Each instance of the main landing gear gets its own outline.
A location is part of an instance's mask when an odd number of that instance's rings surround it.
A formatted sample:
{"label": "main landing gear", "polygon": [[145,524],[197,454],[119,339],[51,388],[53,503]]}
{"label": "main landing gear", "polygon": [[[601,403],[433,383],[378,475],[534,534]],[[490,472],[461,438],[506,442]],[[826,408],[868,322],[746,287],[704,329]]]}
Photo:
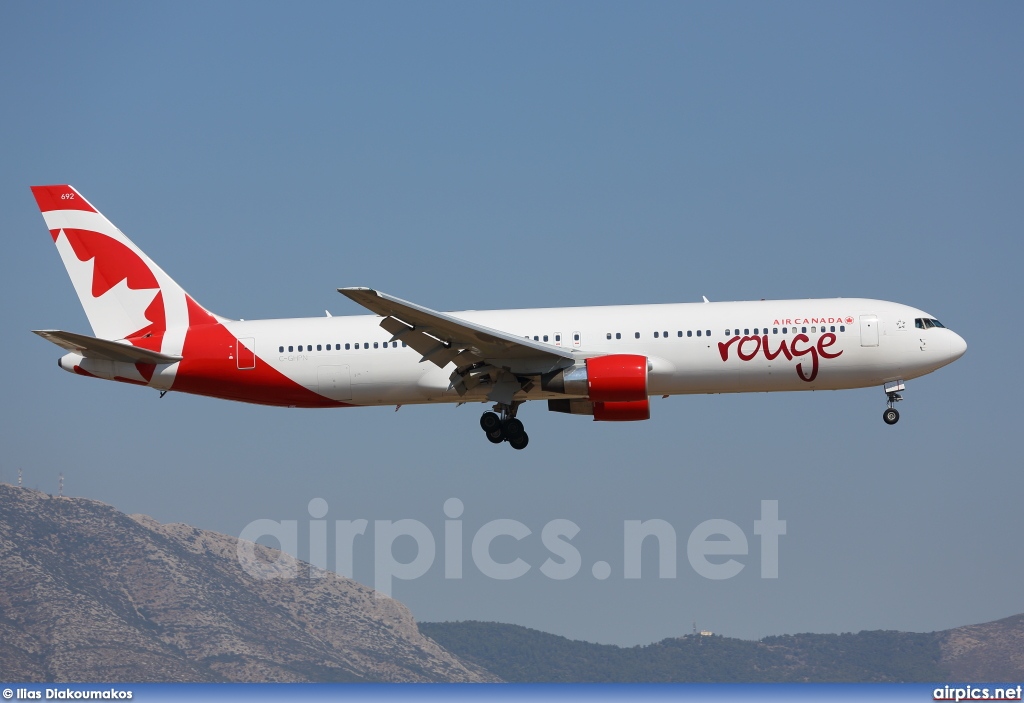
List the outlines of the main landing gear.
{"label": "main landing gear", "polygon": [[887,408],[883,413],[883,420],[888,425],[894,425],[899,421],[900,413],[894,408],[895,403],[903,400],[902,396],[899,391],[905,390],[905,385],[903,381],[897,381],[885,385],[884,390],[887,397]]}
{"label": "main landing gear", "polygon": [[490,442],[497,444],[507,441],[514,449],[519,450],[523,449],[528,445],[529,439],[522,422],[515,417],[516,411],[520,403],[514,403],[510,405],[499,404],[494,406],[494,410],[499,412],[485,412],[480,419],[480,425]]}

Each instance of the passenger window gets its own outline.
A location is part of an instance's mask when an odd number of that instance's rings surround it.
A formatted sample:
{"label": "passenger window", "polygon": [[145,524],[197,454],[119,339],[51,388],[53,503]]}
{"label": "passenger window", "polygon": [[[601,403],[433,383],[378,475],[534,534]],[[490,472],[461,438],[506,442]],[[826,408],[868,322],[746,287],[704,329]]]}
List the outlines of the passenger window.
{"label": "passenger window", "polygon": [[659,332],[655,331],[653,334],[654,338],[659,338]]}
{"label": "passenger window", "polygon": [[840,328],[840,332],[845,332],[845,325],[841,325]]}
{"label": "passenger window", "polygon": [[548,335],[543,335],[543,340],[544,342],[548,342],[549,340]]}
{"label": "passenger window", "polygon": [[834,325],[830,327],[830,332],[835,332],[835,327]]}
{"label": "passenger window", "polygon": [[281,346],[279,348],[279,353],[283,353],[284,352],[284,348],[285,347]]}
{"label": "passenger window", "polygon": [[345,344],[345,349],[348,350],[350,349],[350,344],[348,343]]}
{"label": "passenger window", "polygon": [[693,331],[689,330],[687,332],[687,337],[692,337],[692,332]]}
{"label": "passenger window", "polygon": [[392,344],[392,348],[396,348],[398,347],[398,343],[397,341],[393,341]]}
{"label": "passenger window", "polygon": [[561,339],[560,334],[556,334],[555,337],[555,341],[557,342],[561,341]]}
{"label": "passenger window", "polygon": [[635,332],[635,338],[638,339],[640,338],[640,334],[639,332]]}
{"label": "passenger window", "polygon": [[621,339],[621,333],[616,333],[615,336],[616,340]]}
{"label": "passenger window", "polygon": [[813,326],[811,328],[811,333],[816,333],[816,328],[817,327]]}
{"label": "passenger window", "polygon": [[778,334],[778,328],[773,327],[772,330],[772,334]]}
{"label": "passenger window", "polygon": [[663,331],[663,336],[664,338],[668,338],[669,334],[667,331]]}
{"label": "passenger window", "polygon": [[289,352],[293,352],[294,351],[293,346],[288,346],[288,350]]}
{"label": "passenger window", "polygon": [[705,332],[706,336],[710,337],[711,336],[711,332],[710,330],[706,330]]}
{"label": "passenger window", "polygon": [[701,335],[701,330],[697,330],[697,336],[700,337]]}
{"label": "passenger window", "polygon": [[402,348],[407,347],[407,343],[403,341],[402,344]]}
{"label": "passenger window", "polygon": [[374,342],[373,344],[373,348],[376,349],[378,348],[378,342]]}
{"label": "passenger window", "polygon": [[533,337],[534,342],[535,341],[539,341],[539,336],[535,335]]}
{"label": "passenger window", "polygon": [[607,333],[606,335],[606,339],[609,340],[613,339],[612,338],[612,333]]}
{"label": "passenger window", "polygon": [[580,336],[577,332],[575,335],[574,333],[574,341],[579,342],[580,340]]}
{"label": "passenger window", "polygon": [[682,336],[683,338],[683,333],[680,329],[677,333],[677,336],[681,338]]}
{"label": "passenger window", "polygon": [[744,328],[744,335],[749,335],[750,333],[750,332],[749,328]]}
{"label": "passenger window", "polygon": [[319,344],[317,346],[317,351],[322,351],[322,346],[323,345]]}

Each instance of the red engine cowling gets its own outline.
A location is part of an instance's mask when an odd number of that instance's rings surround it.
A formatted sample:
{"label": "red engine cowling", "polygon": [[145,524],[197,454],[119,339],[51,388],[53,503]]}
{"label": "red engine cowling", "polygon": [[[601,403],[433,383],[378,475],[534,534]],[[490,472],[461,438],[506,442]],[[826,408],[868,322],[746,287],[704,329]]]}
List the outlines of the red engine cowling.
{"label": "red engine cowling", "polygon": [[549,411],[593,415],[595,421],[629,421],[646,420],[650,418],[650,407],[648,397],[648,359],[641,355],[619,354],[586,359],[586,366],[575,366],[542,377],[542,389],[577,396],[577,399],[548,400]]}
{"label": "red engine cowling", "polygon": [[610,403],[624,403],[646,401],[648,396],[648,359],[641,355],[619,354],[586,359],[588,389],[588,396],[592,401]]}
{"label": "red engine cowling", "polygon": [[650,401],[646,398],[641,401],[611,402],[593,402],[593,413],[595,421],[640,421],[650,419]]}

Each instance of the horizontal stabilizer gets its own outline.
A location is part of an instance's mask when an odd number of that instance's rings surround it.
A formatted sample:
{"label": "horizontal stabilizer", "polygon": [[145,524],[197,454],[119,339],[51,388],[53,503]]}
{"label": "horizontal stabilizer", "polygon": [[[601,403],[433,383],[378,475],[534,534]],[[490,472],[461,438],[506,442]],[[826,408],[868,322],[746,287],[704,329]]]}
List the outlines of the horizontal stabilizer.
{"label": "horizontal stabilizer", "polygon": [[168,364],[180,361],[182,357],[168,355],[120,342],[96,338],[80,334],[56,330],[37,330],[33,332],[64,349],[80,354],[84,357],[119,362],[154,364]]}

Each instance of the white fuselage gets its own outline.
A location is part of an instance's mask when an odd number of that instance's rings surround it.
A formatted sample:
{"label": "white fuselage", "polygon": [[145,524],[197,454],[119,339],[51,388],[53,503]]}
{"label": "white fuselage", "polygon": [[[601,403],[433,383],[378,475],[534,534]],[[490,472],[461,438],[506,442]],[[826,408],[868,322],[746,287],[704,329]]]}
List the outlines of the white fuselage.
{"label": "white fuselage", "polygon": [[[932,316],[909,306],[875,299],[823,299],[471,311],[451,313],[459,318],[549,344],[598,354],[642,354],[650,359],[650,395],[843,389],[879,385],[893,380],[914,378],[932,372],[961,356],[967,344],[948,328],[915,328],[915,320]],[[223,322],[238,340],[253,340],[256,358],[310,391],[352,405],[410,404],[483,400],[484,394],[460,396],[451,389],[449,377],[454,365],[444,369],[420,360],[420,354],[396,341],[379,326],[380,316],[358,316]],[[523,399],[566,397],[537,388],[516,396]],[[152,386],[167,387],[156,374]]]}

